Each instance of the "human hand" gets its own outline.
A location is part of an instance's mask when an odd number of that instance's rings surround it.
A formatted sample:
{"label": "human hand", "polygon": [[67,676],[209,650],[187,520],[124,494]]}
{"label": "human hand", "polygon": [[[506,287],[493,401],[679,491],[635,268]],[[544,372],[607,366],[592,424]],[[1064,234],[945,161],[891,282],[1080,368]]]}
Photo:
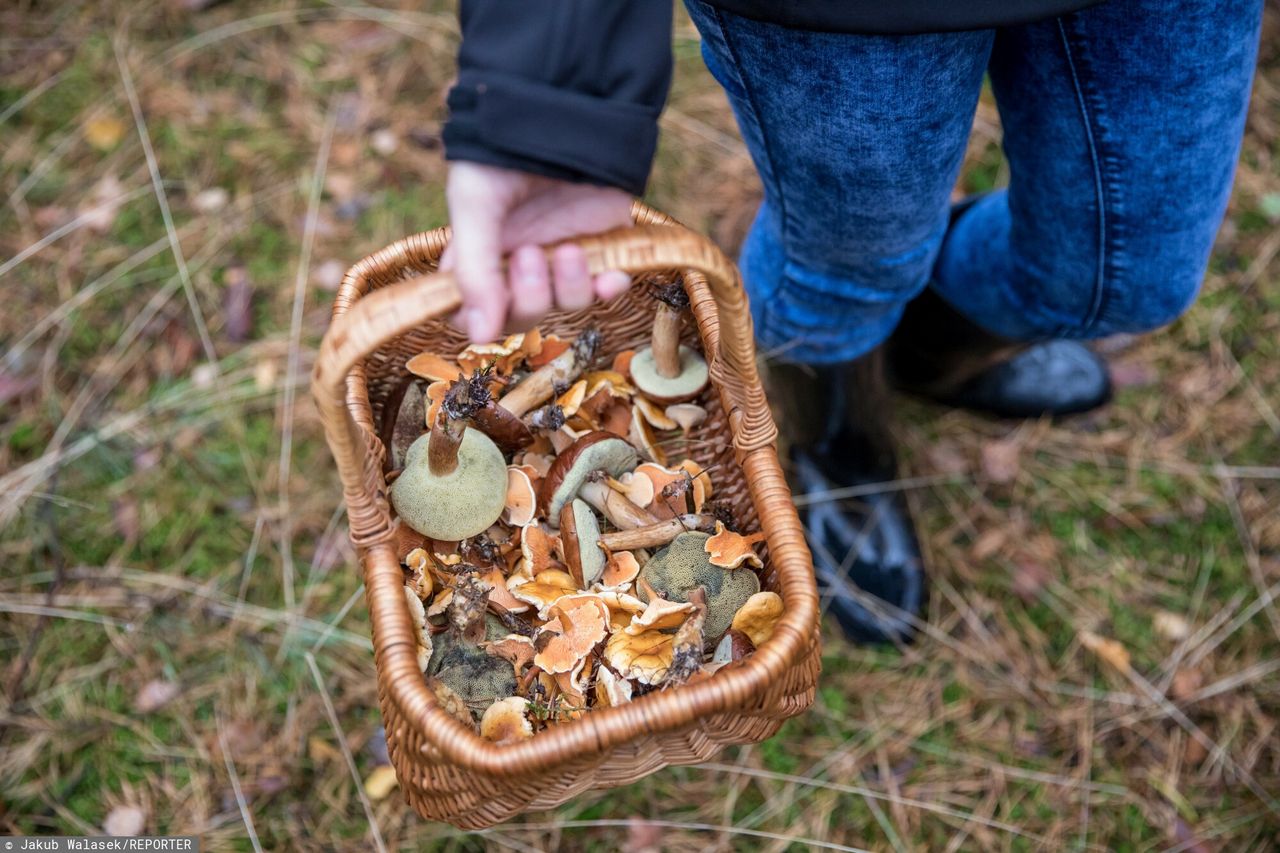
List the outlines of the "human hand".
{"label": "human hand", "polygon": [[[454,270],[464,304],[456,321],[474,343],[486,343],[500,336],[504,328],[527,329],[554,307],[570,310],[584,308],[596,299],[608,300],[622,293],[630,286],[630,276],[616,269],[590,277],[584,252],[574,244],[556,247],[548,261],[540,246],[572,237],[632,224],[630,195],[618,189],[569,182],[472,162],[450,162],[446,195],[454,235],[442,258],[440,268]],[[505,272],[502,263],[503,254],[511,252]]]}

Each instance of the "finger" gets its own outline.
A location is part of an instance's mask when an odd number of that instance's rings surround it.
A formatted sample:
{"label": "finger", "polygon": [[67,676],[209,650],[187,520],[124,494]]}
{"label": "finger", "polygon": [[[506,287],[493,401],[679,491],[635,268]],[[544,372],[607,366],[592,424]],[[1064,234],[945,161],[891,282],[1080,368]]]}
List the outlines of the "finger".
{"label": "finger", "polygon": [[586,256],[583,250],[575,245],[567,244],[557,247],[554,251],[552,261],[555,299],[557,306],[566,310],[576,310],[586,307],[593,301],[594,293],[591,278],[588,271]]}
{"label": "finger", "polygon": [[522,331],[530,328],[553,307],[552,290],[547,260],[543,250],[536,246],[523,246],[513,251],[508,262],[508,285],[511,298],[508,325],[513,331]]}
{"label": "finger", "polygon": [[629,289],[632,280],[630,275],[619,270],[610,270],[596,276],[594,282],[594,290],[597,299],[604,301],[610,300],[620,295]]}
{"label": "finger", "polygon": [[501,254],[501,224],[506,212],[481,199],[471,198],[450,199],[450,210],[453,223],[452,260],[463,301],[462,319],[464,328],[473,343],[487,343],[500,335],[507,308],[508,298]]}

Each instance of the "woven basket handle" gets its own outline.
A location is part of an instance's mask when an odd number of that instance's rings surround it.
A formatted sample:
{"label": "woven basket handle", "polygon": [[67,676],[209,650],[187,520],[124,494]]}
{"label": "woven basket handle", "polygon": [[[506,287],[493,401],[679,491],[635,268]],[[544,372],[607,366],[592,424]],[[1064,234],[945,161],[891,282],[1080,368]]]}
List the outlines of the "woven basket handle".
{"label": "woven basket handle", "polygon": [[[619,229],[573,240],[584,250],[591,274],[616,269],[632,274],[673,269],[691,269],[706,276],[718,317],[718,357],[711,358],[711,373],[720,388],[739,454],[773,442],[777,433],[764,401],[755,361],[752,322],[737,269],[712,242],[679,226],[648,225]],[[322,340],[313,375],[312,391],[321,413],[327,439],[339,469],[353,531],[376,528],[378,508],[369,500],[365,484],[366,443],[345,404],[351,368],[384,344],[431,319],[452,315],[461,305],[461,295],[452,273],[437,272],[393,284],[366,294],[335,319]],[[693,304],[696,314],[709,306]]]}

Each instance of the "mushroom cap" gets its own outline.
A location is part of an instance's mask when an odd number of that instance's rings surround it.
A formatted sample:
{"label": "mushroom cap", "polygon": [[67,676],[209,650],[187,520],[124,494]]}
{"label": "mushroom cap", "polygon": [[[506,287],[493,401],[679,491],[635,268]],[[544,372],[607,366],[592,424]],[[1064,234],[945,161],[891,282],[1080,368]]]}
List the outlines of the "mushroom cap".
{"label": "mushroom cap", "polygon": [[561,538],[565,561],[575,581],[580,588],[585,589],[598,580],[603,573],[607,562],[605,555],[598,545],[601,531],[595,513],[585,501],[576,498],[563,506],[560,517]]}
{"label": "mushroom cap", "polygon": [[511,696],[495,701],[485,710],[480,722],[480,732],[482,737],[501,744],[532,737],[534,733],[533,727],[526,715],[529,702],[520,696]]}
{"label": "mushroom cap", "polygon": [[[637,451],[626,441],[609,432],[593,431],[581,436],[561,452],[542,481],[540,497],[549,524],[558,525],[561,511],[564,505],[575,497],[588,476],[594,471],[602,470],[615,477],[634,469],[639,462]],[[503,481],[505,493],[505,473]]]}
{"label": "mushroom cap", "polygon": [[[428,668],[428,674],[436,678],[460,696],[474,716],[498,699],[515,694],[518,688],[512,664],[501,658],[490,654],[483,648],[446,633],[437,638]],[[504,637],[507,629],[495,620],[500,628],[497,632],[490,632],[490,625],[486,622],[486,636],[490,641]]]}
{"label": "mushroom cap", "polygon": [[506,463],[501,452],[489,437],[474,428],[464,432],[457,454],[457,467],[449,475],[437,476],[430,471],[427,452],[430,435],[424,435],[411,445],[406,455],[405,470],[392,485],[390,491],[391,503],[405,523],[419,532],[434,539],[447,540],[465,539],[483,532],[499,519],[505,507],[508,480]]}
{"label": "mushroom cap", "polygon": [[646,348],[638,351],[630,363],[630,375],[635,386],[653,401],[665,404],[683,402],[697,396],[707,385],[709,376],[706,361],[701,355],[689,347],[681,345],[678,349],[681,371],[677,376],[669,378],[663,376],[658,372],[652,349]]}
{"label": "mushroom cap", "polygon": [[760,590],[759,578],[749,570],[725,570],[711,564],[704,547],[709,534],[691,531],[681,534],[646,563],[639,576],[638,597],[647,602],[646,582],[660,596],[670,601],[687,602],[689,592],[700,586],[705,589],[707,600],[705,635],[708,641],[718,640],[730,626],[735,613],[754,594]]}
{"label": "mushroom cap", "polygon": [[758,647],[772,636],[774,630],[784,611],[782,598],[774,592],[764,591],[752,595],[736,613],[731,624],[731,628],[745,635],[754,647]]}

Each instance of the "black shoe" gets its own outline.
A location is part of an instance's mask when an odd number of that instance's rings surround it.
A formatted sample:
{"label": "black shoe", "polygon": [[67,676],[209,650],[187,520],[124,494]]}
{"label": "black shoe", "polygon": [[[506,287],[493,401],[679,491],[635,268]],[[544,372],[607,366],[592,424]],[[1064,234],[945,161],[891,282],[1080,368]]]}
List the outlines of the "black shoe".
{"label": "black shoe", "polygon": [[[906,306],[905,315],[886,345],[890,378],[897,388],[946,405],[1008,417],[1021,418],[1074,414],[1098,408],[1111,400],[1112,386],[1106,363],[1082,344],[1063,340],[1035,343],[1018,342],[985,331],[949,305],[930,288]],[[950,214],[952,226],[982,195],[973,195],[954,205]]]}
{"label": "black shoe", "polygon": [[908,304],[904,317],[886,345],[890,376],[898,388],[950,406],[1019,418],[1072,414],[1092,410],[1110,401],[1112,389],[1108,368],[1101,358],[1078,342],[1059,340],[1030,344],[1011,340],[987,332],[960,314],[930,289]]}
{"label": "black shoe", "polygon": [[887,400],[881,355],[878,351],[852,363],[828,366],[777,364],[770,368],[771,394],[790,445],[791,479],[814,559],[819,591],[824,609],[835,617],[847,637],[856,642],[910,642],[925,599],[925,572],[913,521],[901,490],[876,488],[897,479],[896,460],[886,423]]}

